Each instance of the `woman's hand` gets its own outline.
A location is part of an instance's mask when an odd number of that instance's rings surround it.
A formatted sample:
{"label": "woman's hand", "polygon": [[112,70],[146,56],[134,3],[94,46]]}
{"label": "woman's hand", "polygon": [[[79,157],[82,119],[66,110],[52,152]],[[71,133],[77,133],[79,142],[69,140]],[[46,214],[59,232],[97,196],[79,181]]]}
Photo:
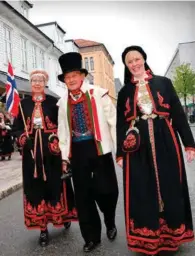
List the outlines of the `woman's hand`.
{"label": "woman's hand", "polygon": [[123,159],[121,159],[117,161],[117,163],[122,169],[123,167]]}
{"label": "woman's hand", "polygon": [[187,160],[189,163],[192,162],[195,158],[195,151],[193,150],[187,150],[186,153]]}
{"label": "woman's hand", "polygon": [[67,173],[67,161],[62,161],[62,171],[66,173]]}

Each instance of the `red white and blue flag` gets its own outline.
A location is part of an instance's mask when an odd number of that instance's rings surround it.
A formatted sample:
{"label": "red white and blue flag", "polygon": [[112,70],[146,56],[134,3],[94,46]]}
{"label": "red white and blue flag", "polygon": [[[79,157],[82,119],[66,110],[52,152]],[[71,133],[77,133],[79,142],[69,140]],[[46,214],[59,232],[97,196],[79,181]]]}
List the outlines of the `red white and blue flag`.
{"label": "red white and blue flag", "polygon": [[7,112],[11,114],[14,117],[16,117],[18,114],[20,100],[18,90],[17,92],[16,82],[14,77],[13,70],[11,63],[9,61],[8,66],[7,82],[6,85],[6,108]]}

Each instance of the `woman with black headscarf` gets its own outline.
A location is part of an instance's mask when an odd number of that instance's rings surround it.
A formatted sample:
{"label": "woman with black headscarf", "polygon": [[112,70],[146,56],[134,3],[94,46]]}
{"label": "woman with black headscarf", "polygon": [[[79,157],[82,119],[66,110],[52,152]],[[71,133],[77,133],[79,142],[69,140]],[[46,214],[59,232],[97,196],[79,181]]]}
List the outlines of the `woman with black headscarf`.
{"label": "woman with black headscarf", "polygon": [[122,58],[125,68],[125,72],[124,87],[119,91],[117,106],[117,161],[124,171],[124,190],[126,230],[128,249],[150,255],[157,255],[161,251],[176,251],[181,243],[192,241],[194,237],[191,211],[186,174],[179,137],[180,136],[186,151],[187,159],[190,163],[195,157],[195,143],[182,106],[170,79],[161,76],[157,76],[152,73],[146,61],[148,56],[140,46],[130,46],[123,51]]}

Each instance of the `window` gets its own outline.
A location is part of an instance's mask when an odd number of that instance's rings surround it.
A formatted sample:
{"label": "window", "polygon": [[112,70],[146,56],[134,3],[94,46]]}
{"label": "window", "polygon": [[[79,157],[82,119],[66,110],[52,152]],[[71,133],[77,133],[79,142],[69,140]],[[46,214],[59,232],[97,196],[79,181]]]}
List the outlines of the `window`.
{"label": "window", "polygon": [[32,45],[32,65],[33,69],[37,67],[37,59],[36,50],[36,46],[34,45]]}
{"label": "window", "polygon": [[63,43],[63,37],[61,33],[59,32],[61,31],[57,31],[57,43]]}
{"label": "window", "polygon": [[90,84],[92,84],[93,86],[94,82],[94,76],[92,76],[91,79]]}
{"label": "window", "polygon": [[23,3],[21,6],[21,11],[24,17],[28,18],[28,9]]}
{"label": "window", "polygon": [[85,69],[89,70],[89,66],[88,59],[86,56],[84,59],[85,67]]}
{"label": "window", "polygon": [[27,39],[23,37],[21,37],[21,57],[22,69],[23,71],[27,71]]}
{"label": "window", "polygon": [[44,54],[43,50],[40,50],[40,67],[44,69],[45,64],[44,61]]}
{"label": "window", "polygon": [[59,73],[60,75],[59,69],[59,65],[57,61],[56,62],[56,83],[59,87],[60,84],[58,83],[60,82],[58,78]]}
{"label": "window", "polygon": [[107,75],[107,63],[105,59],[104,60],[104,71]]}
{"label": "window", "polygon": [[12,61],[12,49],[11,34],[11,29],[9,27],[5,26],[3,28],[4,44],[4,59],[5,63],[8,63],[8,59],[10,61]]}
{"label": "window", "polygon": [[94,61],[93,57],[90,57],[90,70],[93,71],[94,71]]}

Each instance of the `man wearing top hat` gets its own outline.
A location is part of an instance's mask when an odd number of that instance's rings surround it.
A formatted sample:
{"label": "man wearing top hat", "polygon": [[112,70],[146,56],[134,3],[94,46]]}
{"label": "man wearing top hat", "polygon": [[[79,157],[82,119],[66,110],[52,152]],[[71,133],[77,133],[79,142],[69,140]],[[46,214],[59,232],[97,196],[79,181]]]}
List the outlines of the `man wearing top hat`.
{"label": "man wearing top hat", "polygon": [[115,213],[118,196],[118,187],[112,153],[112,148],[116,146],[116,111],[108,94],[108,90],[100,87],[88,84],[85,79],[89,71],[82,68],[82,58],[80,54],[76,52],[70,52],[63,55],[58,59],[62,70],[62,74],[58,76],[59,80],[65,83],[67,87],[65,94],[57,103],[59,107],[58,120],[59,124],[58,128],[59,144],[62,153],[63,169],[65,173],[67,170],[67,164],[71,164],[76,203],[80,227],[82,235],[86,243],[83,248],[84,252],[91,252],[101,241],[101,223],[96,203],[104,215],[104,220],[107,230],[107,236],[110,241],[115,239],[117,232],[115,224]]}

